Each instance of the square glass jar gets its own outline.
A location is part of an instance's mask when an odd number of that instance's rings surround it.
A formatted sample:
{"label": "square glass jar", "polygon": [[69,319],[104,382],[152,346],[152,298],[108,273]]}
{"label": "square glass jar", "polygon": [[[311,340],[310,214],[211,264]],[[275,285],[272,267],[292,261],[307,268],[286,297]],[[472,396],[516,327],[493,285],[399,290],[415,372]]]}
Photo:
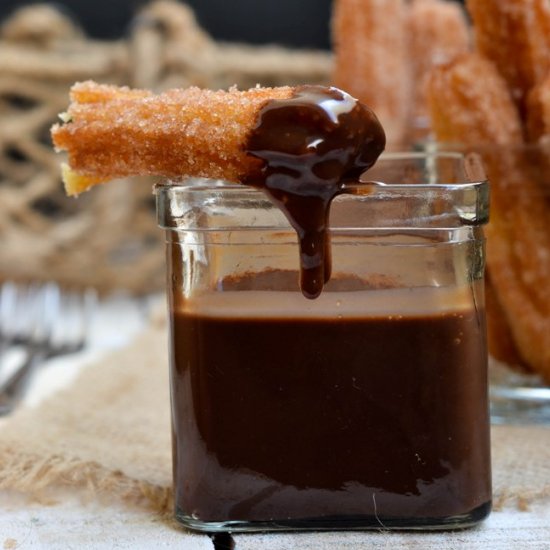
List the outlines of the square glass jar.
{"label": "square glass jar", "polygon": [[297,237],[284,216],[262,192],[227,182],[192,179],[156,187],[159,225],[166,230],[169,303],[175,514],[184,526],[205,532],[310,529],[431,529],[470,526],[484,519],[491,509],[491,492],[486,333],[484,302],[484,226],[488,215],[488,184],[475,172],[476,160],[457,154],[385,154],[361,180],[349,183],[331,205],[330,228],[333,275],[319,297],[308,301],[299,290]]}

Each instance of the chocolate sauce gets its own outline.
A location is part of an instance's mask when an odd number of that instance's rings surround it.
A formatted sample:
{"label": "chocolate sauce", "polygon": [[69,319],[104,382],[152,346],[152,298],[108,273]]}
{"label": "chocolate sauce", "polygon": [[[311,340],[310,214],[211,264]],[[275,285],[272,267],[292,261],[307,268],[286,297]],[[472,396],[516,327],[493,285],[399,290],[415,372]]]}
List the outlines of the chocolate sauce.
{"label": "chocolate sauce", "polygon": [[[299,311],[278,316],[254,315],[236,291],[221,294],[236,294],[232,307],[198,308],[201,313],[175,311],[172,320],[172,382],[176,508],[179,516],[206,522],[251,521],[295,527],[339,527],[449,525],[453,518],[479,520],[489,512],[491,496],[486,378],[486,354],[483,312],[454,299],[440,311],[425,313],[426,296],[411,290],[420,313],[376,315],[359,314],[337,317],[299,315]],[[402,297],[388,291],[388,303],[398,307]]]}
{"label": "chocolate sauce", "polygon": [[375,114],[367,107],[339,89],[316,86],[300,86],[290,99],[268,101],[261,110],[255,127],[249,136],[246,151],[251,155],[264,161],[261,169],[243,178],[243,183],[263,189],[271,199],[285,214],[297,233],[300,247],[301,288],[307,298],[316,298],[329,278],[331,270],[329,237],[327,232],[330,203],[341,192],[345,180],[355,178],[373,165],[385,147],[385,134]]}

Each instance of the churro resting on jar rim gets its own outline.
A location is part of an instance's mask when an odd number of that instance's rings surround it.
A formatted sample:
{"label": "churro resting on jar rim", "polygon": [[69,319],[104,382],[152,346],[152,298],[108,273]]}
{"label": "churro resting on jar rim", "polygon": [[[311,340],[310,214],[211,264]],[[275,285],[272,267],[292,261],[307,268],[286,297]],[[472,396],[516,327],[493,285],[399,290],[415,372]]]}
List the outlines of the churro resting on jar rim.
{"label": "churro resting on jar rim", "polygon": [[255,88],[248,90],[213,91],[199,88],[176,89],[157,94],[147,91],[86,82],[72,86],[70,107],[61,117],[64,123],[52,127],[53,142],[57,149],[68,152],[68,166],[64,172],[68,195],[75,194],[95,184],[117,178],[138,175],[156,175],[176,178],[184,176],[215,178],[249,183],[261,173],[269,162],[252,142],[255,135],[257,141],[261,123],[267,112],[277,109],[277,121],[271,123],[273,135],[292,134],[293,139],[277,145],[285,149],[284,154],[318,156],[327,154],[330,147],[345,150],[336,170],[341,175],[354,165],[357,173],[371,166],[385,146],[384,133],[374,113],[367,107],[340,90],[318,86]]}
{"label": "churro resting on jar rim", "polygon": [[335,88],[307,86],[220,91],[215,92],[196,88],[169,91],[156,95],[150,92],[85,83],[76,86],[71,94],[73,102],[64,118],[66,122],[53,128],[52,135],[57,148],[68,152],[69,168],[65,170],[65,183],[68,194],[74,194],[96,183],[123,176],[156,175],[172,178],[187,176],[221,179],[242,183],[261,189],[283,212],[299,236],[302,293],[309,298],[316,298],[330,277],[330,248],[327,228],[330,205],[334,197],[343,192],[345,181],[356,178],[373,165],[385,147],[385,134],[374,112],[348,94]]}

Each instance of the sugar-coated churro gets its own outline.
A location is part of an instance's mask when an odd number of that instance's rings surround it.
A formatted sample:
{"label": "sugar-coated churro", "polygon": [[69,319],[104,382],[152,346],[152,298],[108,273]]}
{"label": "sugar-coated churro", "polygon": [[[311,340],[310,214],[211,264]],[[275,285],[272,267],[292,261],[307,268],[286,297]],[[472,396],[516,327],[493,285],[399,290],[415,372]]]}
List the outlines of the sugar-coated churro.
{"label": "sugar-coated churro", "polygon": [[333,82],[338,87],[344,89],[372,108],[378,115],[386,131],[388,142],[399,143],[403,138],[405,133],[411,106],[411,74],[407,49],[407,7],[404,0],[335,0],[332,22],[332,33],[335,55]]}
{"label": "sugar-coated churro", "polygon": [[238,181],[240,175],[248,172],[260,164],[259,160],[246,154],[242,146],[265,100],[290,98],[293,92],[291,87],[253,89],[246,91],[213,91],[196,88],[173,90],[157,95],[151,92],[86,82],[75,85],[71,92],[71,105],[63,117],[67,123],[53,127],[52,136],[57,149],[68,151],[70,171],[66,171],[65,181],[68,194],[76,194],[96,183],[120,177],[135,175],[161,175],[169,177],[188,175],[216,178]]}
{"label": "sugar-coated churro", "polygon": [[430,114],[434,131],[440,141],[450,143],[468,143],[476,145],[486,143],[501,144],[522,143],[522,129],[519,115],[511,99],[506,83],[491,62],[476,53],[465,54],[446,64],[434,69],[429,79],[427,93]]}
{"label": "sugar-coated churro", "polygon": [[550,2],[546,0],[467,0],[467,6],[475,26],[475,40],[478,51],[493,61],[502,75],[508,83],[514,99],[522,111],[525,99],[530,89],[544,78],[550,68]]}
{"label": "sugar-coated churro", "polygon": [[529,154],[523,147],[522,128],[519,116],[505,83],[491,63],[475,53],[435,69],[429,83],[429,102],[433,125],[440,140],[459,143],[482,154],[491,183],[491,221],[487,228],[487,261],[492,285],[496,292],[522,363],[550,380],[550,287],[550,227],[548,223],[550,208],[545,190],[538,183]]}
{"label": "sugar-coated churro", "polygon": [[[488,150],[484,155],[489,171],[492,187],[492,198],[491,221],[487,229],[487,259],[492,281],[507,319],[517,349],[524,365],[550,380],[550,285],[550,226],[548,222],[550,215],[550,205],[547,192],[537,181],[524,150],[511,148],[507,151]],[[502,160],[506,154],[507,160]]]}
{"label": "sugar-coated churro", "polygon": [[415,118],[419,119],[427,114],[426,97],[427,78],[432,67],[449,61],[470,49],[470,31],[464,10],[458,3],[445,0],[413,0],[409,8],[408,21],[410,41],[410,55],[413,69],[414,93],[415,98],[413,111]]}
{"label": "sugar-coated churro", "polygon": [[550,72],[547,77],[531,90],[527,100],[526,119],[526,123],[527,135],[530,141],[535,142],[542,140],[540,139],[550,140]]}
{"label": "sugar-coated churro", "polygon": [[485,298],[487,321],[487,331],[488,347],[493,357],[497,360],[513,366],[523,366],[507,321],[505,312],[502,307],[498,294],[491,282],[490,273],[486,273]]}

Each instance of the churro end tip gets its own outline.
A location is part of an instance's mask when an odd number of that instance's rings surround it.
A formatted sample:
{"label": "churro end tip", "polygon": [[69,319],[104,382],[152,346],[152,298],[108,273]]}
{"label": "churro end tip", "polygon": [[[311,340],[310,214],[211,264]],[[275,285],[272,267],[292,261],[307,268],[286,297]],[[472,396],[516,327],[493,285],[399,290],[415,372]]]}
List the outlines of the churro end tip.
{"label": "churro end tip", "polygon": [[61,163],[61,169],[62,179],[67,196],[76,196],[94,186],[103,182],[103,180],[80,174],[75,171],[66,163]]}

